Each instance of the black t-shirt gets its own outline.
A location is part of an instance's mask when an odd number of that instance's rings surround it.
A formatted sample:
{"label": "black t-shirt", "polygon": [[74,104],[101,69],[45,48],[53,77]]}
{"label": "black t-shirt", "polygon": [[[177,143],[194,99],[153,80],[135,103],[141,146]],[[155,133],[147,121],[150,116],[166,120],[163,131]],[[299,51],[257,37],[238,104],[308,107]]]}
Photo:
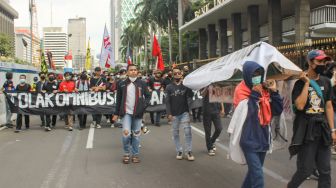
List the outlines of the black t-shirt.
{"label": "black t-shirt", "polygon": [[94,78],[94,77],[90,79],[90,88],[99,86],[103,86],[106,85],[106,80],[103,78],[102,77],[96,78]]}
{"label": "black t-shirt", "polygon": [[[302,111],[297,110],[296,113],[297,115],[301,113],[308,114],[308,115],[317,114],[324,114],[325,112],[325,106],[326,102],[331,100],[333,94],[332,93],[331,83],[329,79],[325,77],[321,76],[320,76],[319,80],[315,80],[320,87],[323,94],[323,100],[321,99],[313,87],[310,84],[308,91],[308,99],[305,106],[304,110]],[[295,84],[292,92],[292,96],[293,104],[295,104],[295,101],[299,95],[300,95],[305,83],[301,80],[298,80]]]}
{"label": "black t-shirt", "polygon": [[19,92],[29,92],[31,90],[31,86],[29,84],[25,83],[23,86],[19,84],[18,86],[17,84],[16,91]]}
{"label": "black t-shirt", "polygon": [[151,78],[149,81],[148,86],[149,86],[151,90],[160,90],[162,86],[163,82],[163,79],[162,78],[156,79],[158,78]]}
{"label": "black t-shirt", "polygon": [[45,90],[47,92],[53,92],[54,90],[58,90],[58,87],[59,85],[57,81],[49,82],[50,81],[46,82],[45,82],[43,86],[42,90]]}

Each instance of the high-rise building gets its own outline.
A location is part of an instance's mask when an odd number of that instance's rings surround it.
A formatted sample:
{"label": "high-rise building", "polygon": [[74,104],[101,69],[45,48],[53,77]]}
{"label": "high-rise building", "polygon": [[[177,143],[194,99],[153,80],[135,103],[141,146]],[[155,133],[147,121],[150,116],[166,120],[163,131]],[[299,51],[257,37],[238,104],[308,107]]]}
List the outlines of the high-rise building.
{"label": "high-rise building", "polygon": [[123,29],[127,27],[127,23],[130,19],[135,18],[135,10],[134,12],[136,5],[141,1],[139,0],[111,0],[111,35],[113,47],[114,50],[115,48],[115,59],[116,63],[124,62],[120,59],[121,55],[119,51],[121,44],[120,38],[122,34],[123,30]]}
{"label": "high-rise building", "polygon": [[[16,27],[15,30],[15,52],[16,50],[15,56],[19,59],[23,60],[30,63],[31,57],[30,48],[31,50],[31,33],[29,28],[23,27]],[[40,40],[37,36],[33,35],[33,55],[32,62],[34,66],[39,66],[40,64]]]}
{"label": "high-rise building", "polygon": [[44,51],[46,55],[48,51],[52,53],[54,64],[56,68],[62,70],[64,67],[65,63],[64,58],[67,53],[67,34],[63,31],[62,27],[47,27],[43,28],[43,39]]}
{"label": "high-rise building", "polygon": [[130,19],[135,18],[135,10],[134,12],[136,5],[141,1],[139,0],[122,0],[121,7],[121,25],[122,29],[126,28],[127,27],[127,23]]}
{"label": "high-rise building", "polygon": [[72,53],[73,59],[73,68],[75,72],[79,72],[83,70],[85,66],[86,52],[86,18],[81,17],[79,18],[68,19],[68,23],[69,49]]}
{"label": "high-rise building", "polygon": [[[17,19],[18,17],[18,12],[11,7],[8,2],[9,1],[0,1],[0,33],[2,33],[11,37],[12,38],[12,42],[13,48],[14,49],[15,34],[14,29],[14,19]],[[14,54],[15,54],[14,50],[13,53]]]}

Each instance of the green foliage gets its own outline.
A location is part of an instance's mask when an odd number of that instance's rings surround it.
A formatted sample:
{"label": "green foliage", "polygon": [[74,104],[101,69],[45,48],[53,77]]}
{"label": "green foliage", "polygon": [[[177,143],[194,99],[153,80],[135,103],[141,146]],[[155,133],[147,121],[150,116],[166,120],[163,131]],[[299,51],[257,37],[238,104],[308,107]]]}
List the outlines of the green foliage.
{"label": "green foliage", "polygon": [[12,43],[11,38],[10,36],[3,33],[0,33],[0,56],[13,57],[14,57],[14,48]]}

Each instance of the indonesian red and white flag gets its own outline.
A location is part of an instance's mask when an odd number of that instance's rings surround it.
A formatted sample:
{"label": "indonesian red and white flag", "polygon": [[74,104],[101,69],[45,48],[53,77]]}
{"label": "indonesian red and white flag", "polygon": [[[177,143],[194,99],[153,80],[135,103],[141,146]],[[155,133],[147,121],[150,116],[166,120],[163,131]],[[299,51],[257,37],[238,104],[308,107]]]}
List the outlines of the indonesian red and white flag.
{"label": "indonesian red and white flag", "polygon": [[100,58],[100,63],[101,67],[103,65],[107,68],[113,67],[115,66],[114,57],[113,48],[112,48],[110,36],[107,29],[106,25],[105,24],[103,39]]}

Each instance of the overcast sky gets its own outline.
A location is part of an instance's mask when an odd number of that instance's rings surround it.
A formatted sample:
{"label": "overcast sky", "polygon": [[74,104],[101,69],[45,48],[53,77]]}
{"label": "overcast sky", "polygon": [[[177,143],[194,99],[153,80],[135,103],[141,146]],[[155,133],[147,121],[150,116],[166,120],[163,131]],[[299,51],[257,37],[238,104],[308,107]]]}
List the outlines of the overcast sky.
{"label": "overcast sky", "polygon": [[[95,54],[100,53],[101,44],[104,28],[105,22],[109,31],[110,9],[110,0],[35,0],[37,5],[37,15],[39,31],[39,35],[42,36],[42,27],[47,27],[51,26],[59,27],[63,27],[64,31],[67,32],[67,24],[69,18],[86,17],[87,41],[90,36],[90,45]],[[29,0],[10,0],[10,3],[15,10],[19,13],[19,18],[15,20],[15,26],[22,26],[26,27],[30,25],[29,14]],[[52,26],[51,24],[51,3],[52,5]]]}

